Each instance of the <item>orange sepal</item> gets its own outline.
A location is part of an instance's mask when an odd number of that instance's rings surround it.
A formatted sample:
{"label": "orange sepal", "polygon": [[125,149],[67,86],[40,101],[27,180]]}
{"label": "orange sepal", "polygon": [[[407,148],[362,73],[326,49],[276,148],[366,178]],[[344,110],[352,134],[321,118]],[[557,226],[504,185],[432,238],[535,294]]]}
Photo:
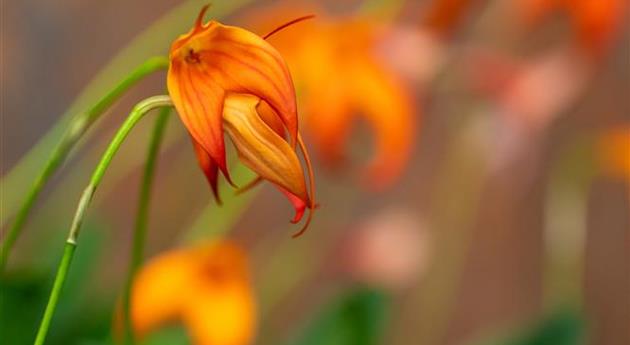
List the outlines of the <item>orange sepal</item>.
{"label": "orange sepal", "polygon": [[214,163],[212,159],[202,146],[193,139],[192,141],[199,165],[203,172],[211,188],[213,194],[218,205],[222,204],[219,193],[218,188],[218,167],[216,163]]}

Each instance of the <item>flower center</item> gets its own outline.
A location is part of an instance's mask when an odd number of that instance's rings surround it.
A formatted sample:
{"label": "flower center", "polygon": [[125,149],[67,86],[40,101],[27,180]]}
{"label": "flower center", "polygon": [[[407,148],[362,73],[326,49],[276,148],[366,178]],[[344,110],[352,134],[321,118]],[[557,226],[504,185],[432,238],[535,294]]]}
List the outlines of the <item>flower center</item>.
{"label": "flower center", "polygon": [[200,54],[196,52],[193,48],[189,48],[187,53],[185,57],[185,61],[188,63],[192,64],[196,64],[201,62],[200,58]]}

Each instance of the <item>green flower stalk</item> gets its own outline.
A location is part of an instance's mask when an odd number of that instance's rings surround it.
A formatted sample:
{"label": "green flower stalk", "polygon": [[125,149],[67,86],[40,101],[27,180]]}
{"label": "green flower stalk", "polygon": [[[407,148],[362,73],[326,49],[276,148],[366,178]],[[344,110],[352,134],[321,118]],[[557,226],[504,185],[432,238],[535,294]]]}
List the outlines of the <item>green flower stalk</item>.
{"label": "green flower stalk", "polygon": [[169,96],[162,95],[148,98],[142,101],[135,106],[124,123],[119,129],[100,161],[92,175],[90,182],[84,191],[79,202],[66,242],[62,259],[57,272],[51,293],[35,341],[35,345],[43,345],[64,283],[76,248],[79,232],[87,210],[95,192],[112,160],[118,150],[131,130],[145,114],[156,108],[166,107],[170,107],[172,104]]}

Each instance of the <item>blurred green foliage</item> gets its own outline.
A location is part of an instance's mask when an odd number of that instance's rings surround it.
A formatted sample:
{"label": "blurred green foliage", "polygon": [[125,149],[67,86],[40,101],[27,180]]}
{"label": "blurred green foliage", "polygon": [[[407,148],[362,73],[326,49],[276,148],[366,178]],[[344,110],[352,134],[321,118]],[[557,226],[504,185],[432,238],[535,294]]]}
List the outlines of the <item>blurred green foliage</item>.
{"label": "blurred green foliage", "polygon": [[321,312],[295,341],[289,343],[293,345],[372,345],[381,344],[387,318],[388,302],[388,297],[383,291],[365,287],[358,287],[348,291],[325,307]]}
{"label": "blurred green foliage", "polygon": [[[113,302],[94,296],[102,294],[89,291],[89,287],[98,273],[96,269],[105,240],[102,229],[88,224],[83,244],[77,251],[77,263],[70,270],[57,313],[53,319],[53,326],[46,344],[84,344],[78,340],[87,339],[101,342],[110,338]],[[40,270],[24,269],[17,268],[0,277],[0,344],[30,344],[34,340],[38,325],[48,298],[55,270],[54,268],[60,259],[59,257],[48,257],[49,267],[44,267]],[[53,253],[58,256],[61,251],[57,250]],[[60,248],[64,244],[59,242]]]}
{"label": "blurred green foliage", "polygon": [[579,313],[569,309],[563,309],[555,312],[543,319],[536,325],[522,334],[511,338],[502,344],[506,345],[580,345],[585,343],[585,324],[583,319]]}

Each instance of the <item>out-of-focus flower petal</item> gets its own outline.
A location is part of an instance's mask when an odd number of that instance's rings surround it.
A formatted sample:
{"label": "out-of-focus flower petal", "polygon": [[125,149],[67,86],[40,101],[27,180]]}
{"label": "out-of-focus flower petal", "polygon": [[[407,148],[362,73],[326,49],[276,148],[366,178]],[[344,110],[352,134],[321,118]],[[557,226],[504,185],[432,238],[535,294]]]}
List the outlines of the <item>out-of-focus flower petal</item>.
{"label": "out-of-focus flower petal", "polygon": [[544,54],[526,63],[484,52],[473,52],[468,60],[470,64],[468,68],[474,86],[485,93],[496,103],[496,107],[503,116],[511,117],[510,121],[526,131],[533,132],[540,132],[546,128],[573,103],[586,86],[589,79],[590,71],[589,66],[571,50],[561,49]]}
{"label": "out-of-focus flower petal", "polygon": [[310,114],[306,117],[307,129],[308,135],[314,142],[322,161],[330,166],[337,166],[345,156],[344,152],[345,144],[350,133],[351,126],[355,116],[348,115],[353,112],[346,90],[340,84],[335,81],[330,86],[311,90],[308,98],[304,103],[305,114]]}
{"label": "out-of-focus flower petal", "polygon": [[241,345],[250,344],[255,334],[256,322],[256,307],[249,278],[250,274],[245,254],[242,249],[229,242],[223,242],[218,245],[201,246],[195,249],[195,254],[197,261],[196,274],[191,282],[196,288],[193,299],[183,308],[182,319],[195,345]]}
{"label": "out-of-focus flower petal", "polygon": [[600,0],[594,1],[590,0],[570,1],[565,0],[573,17],[576,33],[583,47],[589,51],[598,55],[607,50],[614,38],[621,28],[624,17],[628,15],[628,4],[627,0]]}
{"label": "out-of-focus flower petal", "polygon": [[429,30],[425,29],[420,29],[415,26],[407,25],[396,25],[386,29],[382,38],[377,42],[376,53],[381,60],[397,74],[401,78],[423,85],[429,83],[435,76],[446,59],[446,42]]}
{"label": "out-of-focus flower petal", "polygon": [[405,90],[388,75],[374,65],[366,63],[359,71],[358,67],[355,76],[356,88],[354,98],[361,100],[360,110],[370,125],[375,135],[375,153],[369,167],[368,173],[370,185],[378,189],[391,184],[396,177],[400,175],[409,158],[412,145],[415,122],[410,105],[411,101]]}
{"label": "out-of-focus flower petal", "polygon": [[165,323],[174,321],[178,319],[184,305],[188,303],[188,298],[191,294],[181,292],[190,289],[190,282],[194,279],[196,263],[194,257],[184,250],[174,250],[152,260],[139,271],[134,281],[131,297],[131,316],[135,332],[141,337],[150,331]]}
{"label": "out-of-focus flower petal", "polygon": [[600,165],[603,171],[608,175],[626,180],[630,185],[630,125],[627,126],[614,128],[607,131],[600,137],[597,150],[600,161]]}
{"label": "out-of-focus flower petal", "polygon": [[246,345],[251,343],[256,329],[256,308],[251,285],[247,258],[241,248],[229,242],[224,241],[203,244],[199,246],[175,250],[162,255],[148,262],[139,272],[134,282],[131,299],[133,328],[140,338],[167,323],[174,322],[183,322],[195,345]]}
{"label": "out-of-focus flower petal", "polygon": [[255,314],[255,306],[252,296],[251,288],[246,286],[234,286],[218,293],[212,290],[200,293],[193,304],[188,305],[183,317],[183,321],[195,345],[243,345],[250,344],[255,332],[256,319]]}

